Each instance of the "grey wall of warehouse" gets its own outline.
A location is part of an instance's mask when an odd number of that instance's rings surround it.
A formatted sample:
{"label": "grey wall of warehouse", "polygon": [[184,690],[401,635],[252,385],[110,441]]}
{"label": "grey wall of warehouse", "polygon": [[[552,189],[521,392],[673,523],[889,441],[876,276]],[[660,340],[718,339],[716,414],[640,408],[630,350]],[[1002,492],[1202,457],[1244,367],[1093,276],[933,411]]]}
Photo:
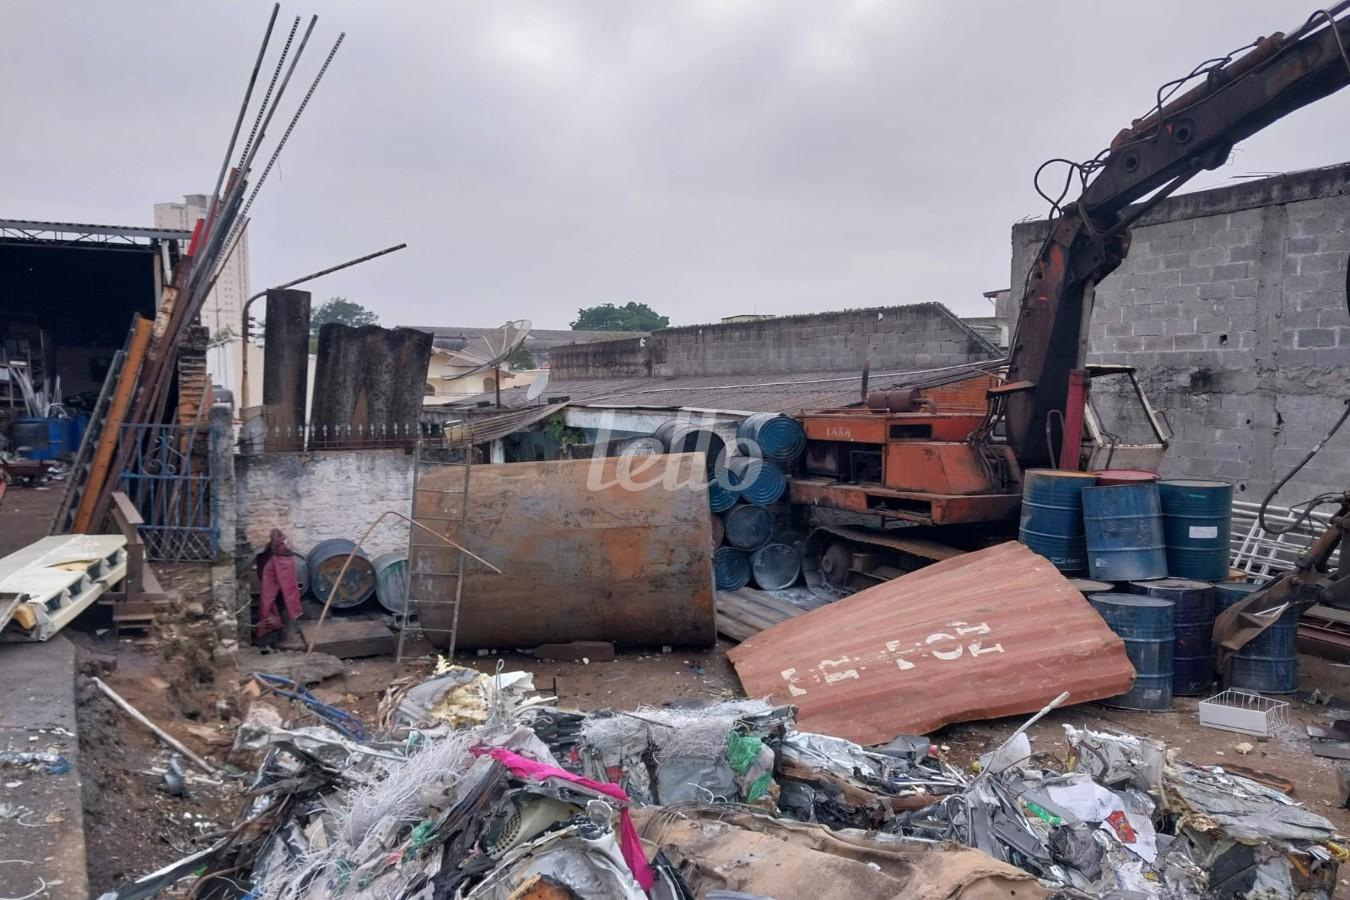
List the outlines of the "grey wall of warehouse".
{"label": "grey wall of warehouse", "polygon": [[999,357],[1000,351],[938,302],[772,318],[759,320],[662,329],[646,337],[554,347],[550,353],[551,377],[556,379],[712,375],[769,374],[833,371],[859,371],[867,364],[875,371],[934,368]]}
{"label": "grey wall of warehouse", "polygon": [[[1153,402],[1163,411],[1176,433],[1163,468],[1168,476],[1219,477],[1237,483],[1237,499],[1257,500],[1322,437],[1350,397],[1350,316],[1346,308],[1346,263],[1350,248],[1350,169],[1350,165],[1293,174],[1164,200],[1134,228],[1130,253],[1124,264],[1098,287],[1091,329],[1091,362],[1135,365]],[[1288,505],[1320,492],[1350,487],[1350,430],[1350,425],[1282,491],[1274,503]],[[1048,227],[1043,221],[1013,226],[1011,284],[1018,295]]]}
{"label": "grey wall of warehouse", "polygon": [[[345,538],[356,541],[380,514],[390,509],[407,515],[411,507],[413,476],[413,455],[401,449],[315,451],[308,453],[266,453],[236,456],[234,468],[237,521],[245,541],[256,551],[267,543],[272,527],[285,531],[296,551],[307,552],[324,539]],[[372,557],[387,552],[408,549],[407,525],[392,518],[381,524],[361,546]]]}

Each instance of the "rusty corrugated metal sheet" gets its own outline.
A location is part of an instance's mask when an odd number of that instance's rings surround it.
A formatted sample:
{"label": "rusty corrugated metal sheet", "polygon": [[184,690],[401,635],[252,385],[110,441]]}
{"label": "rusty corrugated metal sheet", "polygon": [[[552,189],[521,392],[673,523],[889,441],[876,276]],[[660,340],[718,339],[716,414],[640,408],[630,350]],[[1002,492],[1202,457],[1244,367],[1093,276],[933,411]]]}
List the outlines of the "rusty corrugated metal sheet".
{"label": "rusty corrugated metal sheet", "polygon": [[1046,560],[1019,543],[1011,542],[949,559],[787,621],[749,638],[728,654],[747,693],[797,705],[799,727],[870,744],[883,743],[899,733],[926,733],[947,724],[1036,711],[1063,691],[1070,692],[1070,703],[1106,698],[1129,690],[1135,675],[1122,643],[1076,589]]}

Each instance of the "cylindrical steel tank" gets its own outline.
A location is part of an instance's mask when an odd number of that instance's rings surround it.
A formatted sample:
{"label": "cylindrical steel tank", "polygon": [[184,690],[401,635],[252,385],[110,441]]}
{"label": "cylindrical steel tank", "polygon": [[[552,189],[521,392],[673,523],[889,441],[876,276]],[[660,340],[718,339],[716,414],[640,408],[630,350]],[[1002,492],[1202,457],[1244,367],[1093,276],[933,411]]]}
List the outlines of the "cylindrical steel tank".
{"label": "cylindrical steel tank", "polygon": [[717,433],[710,429],[675,420],[668,420],[656,429],[654,436],[660,440],[666,451],[670,453],[691,452],[701,452],[705,454],[708,471],[712,471],[725,459],[725,442]]}
{"label": "cylindrical steel tank", "polygon": [[353,541],[341,537],[322,541],[311,550],[307,560],[312,592],[319,601],[326,602],[333,595],[332,607],[337,608],[349,608],[361,605],[374,593],[376,585],[376,575],[372,564],[366,553],[358,548],[343,578],[343,583],[335,588],[335,583],[349,554],[356,546]]}
{"label": "cylindrical steel tank", "polygon": [[1173,604],[1173,693],[1178,696],[1205,694],[1213,682],[1212,637],[1215,615],[1214,587],[1206,582],[1171,577],[1149,581],[1137,581],[1130,584],[1130,592],[1170,600]]}
{"label": "cylindrical steel tank", "polygon": [[1088,600],[1113,631],[1123,639],[1128,656],[1136,671],[1135,683],[1127,693],[1100,702],[1106,705],[1130,709],[1161,710],[1170,708],[1172,699],[1173,661],[1173,605],[1170,601],[1148,596],[1118,593],[1094,594]]}
{"label": "cylindrical steel tank", "polygon": [[1093,579],[1111,581],[1131,581],[1165,577],[1169,574],[1164,544],[1158,485],[1150,483],[1085,488],[1082,492],[1083,514],[1089,573]]}
{"label": "cylindrical steel tank", "polygon": [[1153,483],[1158,481],[1160,476],[1157,472],[1139,469],[1108,469],[1091,472],[1096,478],[1099,486],[1141,483]]}
{"label": "cylindrical steel tank", "polygon": [[708,481],[709,503],[711,510],[715,513],[723,512],[734,506],[738,498],[738,492],[729,486],[731,479],[718,472],[718,477],[710,477]]}
{"label": "cylindrical steel tank", "polygon": [[1084,533],[1082,498],[1082,489],[1096,484],[1095,477],[1089,473],[1043,469],[1030,469],[1023,474],[1023,495],[1018,539],[1033,551],[1043,556],[1063,572],[1077,573],[1087,570],[1087,554]]}
{"label": "cylindrical steel tank", "polygon": [[1109,582],[1099,581],[1083,578],[1070,578],[1070,582],[1079,592],[1084,594],[1085,596],[1098,593],[1110,593],[1116,591],[1116,586]]}
{"label": "cylindrical steel tank", "polygon": [[1164,480],[1158,483],[1162,513],[1168,570],[1170,575],[1206,581],[1220,581],[1228,577],[1233,487],[1227,481],[1187,480]]}
{"label": "cylindrical steel tank", "polygon": [[408,580],[408,554],[404,551],[392,551],[375,557],[372,564],[376,577],[376,599],[383,608],[393,613],[401,615],[407,600]]}
{"label": "cylindrical steel tank", "polygon": [[758,549],[768,543],[773,534],[773,518],[768,509],[753,504],[737,503],[734,507],[722,514],[725,530],[725,542],[735,548],[750,551]]}
{"label": "cylindrical steel tank", "polygon": [[786,467],[791,465],[806,449],[806,436],[803,426],[795,419],[783,413],[755,413],[745,418],[738,427],[737,436],[743,447],[750,441],[758,448],[758,455]]}
{"label": "cylindrical steel tank", "polygon": [[740,456],[729,458],[726,462],[726,472],[729,483],[742,499],[755,505],[766,506],[775,502],[781,498],[787,487],[786,478],[779,467],[769,460]]}
{"label": "cylindrical steel tank", "polygon": [[748,584],[751,576],[751,567],[750,556],[747,552],[731,547],[720,547],[713,553],[713,564],[716,587],[720,590],[737,590]]}
{"label": "cylindrical steel tank", "polygon": [[[1294,693],[1297,689],[1297,632],[1299,613],[1297,609],[1291,608],[1282,615],[1279,620],[1259,636],[1245,645],[1231,657],[1225,687],[1272,694]],[[1220,613],[1262,586],[1240,583],[1221,583],[1215,585],[1216,610]]]}
{"label": "cylindrical steel tank", "polygon": [[799,550],[791,544],[787,543],[770,542],[754,552],[751,557],[752,577],[758,587],[765,590],[782,590],[795,584],[801,572],[801,558]]}
{"label": "cylindrical steel tank", "polygon": [[665,453],[665,446],[655,435],[635,437],[624,441],[618,445],[616,456],[636,456],[659,455]]}

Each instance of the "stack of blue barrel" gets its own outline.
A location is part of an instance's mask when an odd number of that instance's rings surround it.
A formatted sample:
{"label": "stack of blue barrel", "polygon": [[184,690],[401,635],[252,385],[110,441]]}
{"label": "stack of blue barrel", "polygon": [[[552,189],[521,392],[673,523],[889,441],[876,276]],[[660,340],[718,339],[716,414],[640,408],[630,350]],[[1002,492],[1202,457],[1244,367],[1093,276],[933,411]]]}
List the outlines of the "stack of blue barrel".
{"label": "stack of blue barrel", "polygon": [[710,475],[710,509],[721,518],[722,545],[715,548],[713,560],[717,588],[734,591],[752,582],[763,590],[780,590],[794,585],[802,573],[799,542],[777,531],[773,507],[787,491],[787,474],[806,449],[805,431],[797,420],[783,414],[761,413],[746,417],[737,428],[737,455],[730,457]]}
{"label": "stack of blue barrel", "polygon": [[[1160,480],[1148,473],[1111,474],[1029,469],[1025,474],[1019,539],[1070,577],[1112,629],[1121,636],[1138,675],[1134,687],[1126,694],[1106,702],[1129,709],[1166,709],[1175,695],[1206,694],[1213,684],[1211,636],[1216,615],[1258,587],[1229,580],[1232,486],[1226,482],[1190,479]],[[1225,686],[1268,693],[1288,693],[1296,690],[1296,614],[1292,614],[1235,654]]]}

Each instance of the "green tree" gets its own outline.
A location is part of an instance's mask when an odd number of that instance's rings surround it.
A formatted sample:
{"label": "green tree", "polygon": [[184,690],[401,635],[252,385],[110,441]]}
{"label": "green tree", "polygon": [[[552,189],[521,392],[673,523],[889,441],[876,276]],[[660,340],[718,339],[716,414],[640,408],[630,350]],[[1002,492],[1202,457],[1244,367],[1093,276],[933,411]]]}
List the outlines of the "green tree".
{"label": "green tree", "polygon": [[518,371],[536,368],[537,363],[531,351],[522,345],[515,349],[507,359],[507,363],[512,370]]}
{"label": "green tree", "polygon": [[578,310],[578,319],[570,324],[573,330],[612,331],[652,331],[669,326],[669,317],[659,314],[645,303],[631,301],[621,307],[608,303]]}
{"label": "green tree", "polygon": [[322,324],[338,323],[356,327],[378,324],[378,318],[376,314],[357,303],[350,301],[344,297],[333,297],[321,305],[311,314],[311,338],[316,340]]}

